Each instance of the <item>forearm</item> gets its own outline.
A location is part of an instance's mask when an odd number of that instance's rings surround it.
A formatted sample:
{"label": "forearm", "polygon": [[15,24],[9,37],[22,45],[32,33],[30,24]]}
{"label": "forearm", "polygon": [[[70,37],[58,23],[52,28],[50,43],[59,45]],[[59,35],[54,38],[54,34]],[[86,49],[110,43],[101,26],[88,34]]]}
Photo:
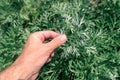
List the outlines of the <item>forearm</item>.
{"label": "forearm", "polygon": [[36,77],[32,77],[37,74],[35,73],[37,72],[29,72],[28,69],[24,68],[26,67],[21,66],[17,66],[13,65],[15,66],[11,66],[4,70],[0,72],[0,80],[35,80]]}
{"label": "forearm", "polygon": [[22,79],[22,78],[24,74],[21,76],[22,72],[23,72],[21,68],[20,70],[20,67],[12,66],[10,67],[9,67],[4,70],[0,72],[0,80],[17,80]]}

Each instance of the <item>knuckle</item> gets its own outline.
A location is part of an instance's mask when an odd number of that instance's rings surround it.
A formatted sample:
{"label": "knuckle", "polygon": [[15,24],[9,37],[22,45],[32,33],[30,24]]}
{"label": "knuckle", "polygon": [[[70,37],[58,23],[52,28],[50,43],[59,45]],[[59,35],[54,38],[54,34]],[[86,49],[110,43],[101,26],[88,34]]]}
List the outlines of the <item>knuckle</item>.
{"label": "knuckle", "polygon": [[54,40],[54,45],[55,47],[59,47],[60,46],[60,42],[58,40]]}
{"label": "knuckle", "polygon": [[53,50],[53,48],[51,46],[47,45],[44,46],[46,52],[47,52],[51,53]]}
{"label": "knuckle", "polygon": [[33,33],[29,35],[29,38],[32,38],[36,35]]}

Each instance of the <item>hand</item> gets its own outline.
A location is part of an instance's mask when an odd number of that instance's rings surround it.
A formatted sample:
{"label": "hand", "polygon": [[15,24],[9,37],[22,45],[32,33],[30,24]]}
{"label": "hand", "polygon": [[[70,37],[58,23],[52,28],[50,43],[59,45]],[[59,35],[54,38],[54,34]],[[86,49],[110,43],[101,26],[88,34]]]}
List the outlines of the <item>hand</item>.
{"label": "hand", "polygon": [[[51,61],[51,59],[54,55],[54,50],[58,47],[62,45],[62,44],[66,42],[67,39],[66,36],[52,31],[44,31],[40,32],[36,32],[31,34],[30,35],[21,54],[18,58],[10,67],[3,71],[2,71],[0,76],[2,75],[3,73],[3,77],[5,73],[9,75],[9,79],[7,75],[6,78],[6,79],[2,79],[1,76],[0,79],[1,80],[8,80],[8,79],[11,80],[35,80],[37,78],[39,71],[45,63]],[[53,39],[50,42],[46,43],[43,42],[49,39]],[[12,77],[11,75],[12,73]]]}

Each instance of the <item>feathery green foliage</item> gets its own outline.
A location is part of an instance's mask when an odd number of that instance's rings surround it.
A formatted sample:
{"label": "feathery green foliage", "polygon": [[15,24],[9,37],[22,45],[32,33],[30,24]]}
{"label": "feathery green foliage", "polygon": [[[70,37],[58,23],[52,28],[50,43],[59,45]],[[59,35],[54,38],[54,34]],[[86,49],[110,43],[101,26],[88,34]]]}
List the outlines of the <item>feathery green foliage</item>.
{"label": "feathery green foliage", "polygon": [[0,70],[1,70],[8,66],[17,58],[21,51],[24,45],[28,35],[33,32],[45,30],[51,30],[65,34],[68,36],[68,41],[62,47],[58,48],[55,52],[55,56],[52,61],[44,66],[40,72],[40,74],[38,78],[38,80],[119,80],[120,78],[120,1],[118,0],[1,0],[0,3]]}

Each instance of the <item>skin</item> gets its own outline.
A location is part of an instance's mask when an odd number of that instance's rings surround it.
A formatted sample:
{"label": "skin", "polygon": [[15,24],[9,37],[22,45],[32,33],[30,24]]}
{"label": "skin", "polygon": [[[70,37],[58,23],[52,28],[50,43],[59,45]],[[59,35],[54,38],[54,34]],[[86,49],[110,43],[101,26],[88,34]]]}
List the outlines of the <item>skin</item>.
{"label": "skin", "polygon": [[[42,32],[37,32],[30,34],[26,43],[20,55],[11,66],[0,72],[0,80],[35,80],[37,77],[40,70],[44,65],[47,62],[51,61],[51,59],[54,55],[54,50],[60,46],[64,43],[65,43],[67,39],[66,35],[65,35],[51,31],[40,31]],[[44,43],[45,40],[49,40],[47,39],[53,39],[50,42],[46,43]]]}

